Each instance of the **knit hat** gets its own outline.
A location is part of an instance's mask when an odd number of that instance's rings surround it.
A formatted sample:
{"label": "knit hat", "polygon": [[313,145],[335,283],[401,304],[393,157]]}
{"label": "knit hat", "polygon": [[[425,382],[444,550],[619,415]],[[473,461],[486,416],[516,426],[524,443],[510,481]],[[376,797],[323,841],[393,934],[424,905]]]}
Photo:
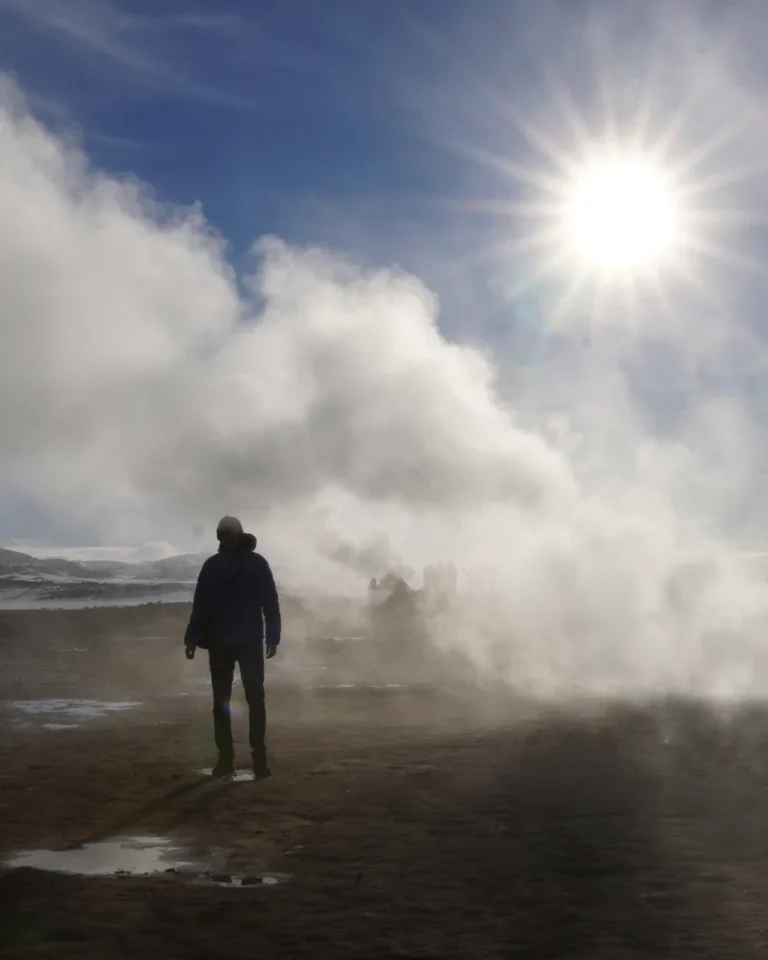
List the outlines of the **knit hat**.
{"label": "knit hat", "polygon": [[243,536],[243,527],[239,519],[231,516],[225,516],[220,521],[217,527],[217,537],[229,534],[239,536]]}

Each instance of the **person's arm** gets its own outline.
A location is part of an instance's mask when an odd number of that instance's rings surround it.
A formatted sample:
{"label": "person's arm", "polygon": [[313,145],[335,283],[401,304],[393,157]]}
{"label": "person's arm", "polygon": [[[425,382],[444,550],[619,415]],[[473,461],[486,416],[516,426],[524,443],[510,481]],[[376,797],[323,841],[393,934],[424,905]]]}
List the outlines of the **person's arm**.
{"label": "person's arm", "polygon": [[194,593],[192,609],[189,622],[185,632],[184,643],[187,649],[194,649],[198,642],[204,615],[208,605],[210,589],[209,561],[206,561],[201,568]]}
{"label": "person's arm", "polygon": [[267,561],[262,558],[263,565],[262,572],[262,606],[265,628],[265,642],[268,658],[273,657],[281,638],[281,615],[278,594],[273,574]]}

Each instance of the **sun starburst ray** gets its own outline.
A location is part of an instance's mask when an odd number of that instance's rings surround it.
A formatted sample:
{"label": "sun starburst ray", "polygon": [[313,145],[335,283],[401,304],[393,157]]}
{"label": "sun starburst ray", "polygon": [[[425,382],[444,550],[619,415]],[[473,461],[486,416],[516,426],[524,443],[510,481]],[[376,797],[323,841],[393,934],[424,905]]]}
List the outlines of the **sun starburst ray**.
{"label": "sun starburst ray", "polygon": [[[762,264],[732,250],[735,229],[756,222],[752,210],[724,198],[757,175],[757,166],[739,159],[738,141],[744,136],[746,119],[742,114],[702,134],[701,114],[693,109],[706,106],[709,88],[694,90],[674,111],[662,110],[659,64],[634,91],[613,82],[606,69],[597,69],[597,115],[592,117],[576,108],[573,92],[552,73],[547,78],[555,114],[536,122],[511,103],[505,114],[537,160],[524,161],[502,152],[472,150],[476,160],[509,180],[511,192],[503,201],[474,199],[463,201],[465,208],[499,217],[510,225],[503,256],[524,261],[524,282],[514,284],[513,297],[539,287],[551,307],[550,322],[562,325],[569,313],[582,317],[591,309],[596,316],[587,323],[640,321],[674,325],[676,298],[687,290],[714,303],[714,282],[705,265],[713,261],[751,271],[766,271]],[[621,112],[630,95],[635,105]]]}

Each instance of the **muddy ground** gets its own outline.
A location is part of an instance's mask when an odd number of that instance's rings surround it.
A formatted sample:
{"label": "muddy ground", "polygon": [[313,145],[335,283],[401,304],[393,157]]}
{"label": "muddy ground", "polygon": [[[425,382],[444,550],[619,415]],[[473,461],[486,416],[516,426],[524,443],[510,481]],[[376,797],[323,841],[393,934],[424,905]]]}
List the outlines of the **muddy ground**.
{"label": "muddy ground", "polygon": [[[222,870],[288,874],[287,884],[239,889],[196,887],[183,873],[123,878],[67,876],[23,868],[0,873],[0,956],[18,958],[333,958],[576,958],[721,957],[729,960],[768,957],[768,713],[758,704],[719,714],[696,702],[564,706],[548,710],[509,693],[477,690],[444,680],[408,687],[409,665],[401,657],[386,676],[367,665],[358,641],[325,644],[323,655],[291,660],[286,642],[284,661],[270,672],[268,700],[273,779],[264,783],[212,783],[197,772],[212,761],[204,662],[185,663],[178,644],[183,607],[73,614],[0,614],[0,857],[39,847],[58,848],[126,836],[166,836]],[[73,702],[84,699],[125,705],[115,712]],[[243,762],[246,758],[242,717],[237,725]],[[61,701],[38,712],[37,701]]]}

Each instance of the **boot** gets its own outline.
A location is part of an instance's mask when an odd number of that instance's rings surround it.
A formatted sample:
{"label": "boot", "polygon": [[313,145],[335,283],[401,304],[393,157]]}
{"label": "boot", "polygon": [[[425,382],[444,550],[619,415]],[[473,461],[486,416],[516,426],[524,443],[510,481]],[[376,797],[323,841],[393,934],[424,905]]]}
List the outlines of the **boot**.
{"label": "boot", "polygon": [[266,751],[253,751],[252,756],[253,769],[255,781],[264,780],[271,776],[271,772],[267,764]]}
{"label": "boot", "polygon": [[230,779],[235,776],[234,758],[229,756],[220,755],[218,760],[212,771],[212,778],[217,779]]}

